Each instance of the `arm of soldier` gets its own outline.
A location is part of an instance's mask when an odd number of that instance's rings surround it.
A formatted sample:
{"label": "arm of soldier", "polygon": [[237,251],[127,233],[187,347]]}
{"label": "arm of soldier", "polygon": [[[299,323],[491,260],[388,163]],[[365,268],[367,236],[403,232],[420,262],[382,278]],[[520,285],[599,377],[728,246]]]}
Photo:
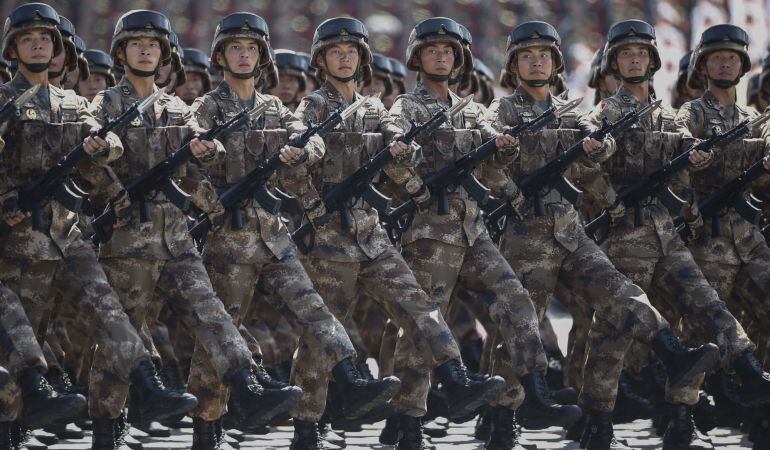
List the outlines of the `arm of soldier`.
{"label": "arm of soldier", "polygon": [[213,225],[212,230],[216,230],[223,222],[225,209],[219,200],[219,195],[206,173],[204,168],[194,165],[189,165],[186,172],[186,175],[178,180],[179,187],[185,192],[190,195],[190,200],[194,206],[208,215]]}
{"label": "arm of soldier", "polygon": [[495,139],[497,149],[497,153],[509,154],[514,151],[517,152],[517,139],[496,129],[493,124],[486,117],[487,111],[483,106],[472,101],[466,108],[471,110],[472,113],[476,115],[477,119],[476,123],[476,127],[480,132],[483,140]]}
{"label": "arm of soldier", "polygon": [[[412,197],[421,203],[429,201],[430,194],[417,170],[422,160],[422,152],[417,144],[413,143],[412,149],[395,158],[393,162],[387,165],[385,172],[388,177],[392,179],[394,183],[403,189]],[[387,114],[387,118],[383,120],[384,124],[393,133],[397,131],[411,128],[411,120],[414,120],[413,109],[407,106],[408,98],[399,95]]]}
{"label": "arm of soldier", "polygon": [[[704,135],[706,130],[705,117],[699,109],[694,107],[692,102],[687,102],[679,110],[675,118],[675,126],[677,130],[682,136],[682,143],[681,148],[685,151],[700,141],[696,136],[700,136]],[[712,154],[700,151],[692,151],[689,158],[691,163],[687,170],[694,171],[698,171],[707,168],[712,162]]]}
{"label": "arm of soldier", "polygon": [[589,118],[590,113],[580,113],[577,120],[577,124],[586,136],[583,141],[583,148],[588,159],[595,163],[601,163],[608,160],[616,151],[616,143],[614,139],[611,135],[607,135],[602,142],[600,142],[587,136],[589,134],[598,129]]}
{"label": "arm of soldier", "polygon": [[86,152],[96,164],[107,164],[116,160],[122,156],[124,150],[121,142],[119,138],[116,134],[111,132],[103,139],[97,136],[92,136],[100,129],[103,122],[99,121],[92,107],[84,100],[78,102],[78,122],[82,122],[87,124],[91,127],[90,132],[92,135],[85,138],[83,142]]}
{"label": "arm of soldier", "polygon": [[[490,106],[484,113],[484,121],[489,124],[496,130],[501,132],[508,128],[518,124],[518,119],[510,104],[499,99],[495,99]],[[520,149],[518,139],[513,144],[498,150],[490,159],[490,164],[500,168],[504,168],[514,162],[519,155]]]}
{"label": "arm of soldier", "polygon": [[[297,155],[297,162],[294,164],[306,164],[312,166],[319,162],[323,157],[325,153],[325,147],[322,137],[316,134],[312,136],[306,145]],[[281,125],[286,129],[290,139],[294,138],[307,130],[307,127],[300,118],[293,113],[279,101],[276,101],[279,111]],[[287,145],[284,149],[290,149]]]}

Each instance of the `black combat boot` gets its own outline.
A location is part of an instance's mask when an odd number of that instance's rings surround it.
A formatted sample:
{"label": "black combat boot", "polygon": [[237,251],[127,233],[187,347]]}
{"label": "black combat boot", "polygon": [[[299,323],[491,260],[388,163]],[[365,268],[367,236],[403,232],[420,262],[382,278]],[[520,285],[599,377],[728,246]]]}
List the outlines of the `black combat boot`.
{"label": "black combat boot", "polygon": [[488,406],[482,408],[477,419],[474,431],[474,438],[483,442],[485,442],[489,439],[491,431],[492,423],[492,415],[493,407]]}
{"label": "black combat boot", "polygon": [[130,397],[130,406],[132,410],[132,418],[136,423],[145,424],[155,421],[159,421],[172,416],[185,413],[196,407],[198,403],[196,397],[190,394],[165,388],[151,361],[145,360],[140,363],[138,367],[131,372],[130,377],[131,384]]}
{"label": "black combat boot", "polygon": [[716,408],[714,403],[704,391],[700,391],[698,403],[693,408],[693,419],[696,427],[701,433],[706,434],[717,427],[715,415]]}
{"label": "black combat boot", "polygon": [[553,398],[542,372],[534,371],[520,378],[525,394],[525,399],[518,411],[518,417],[523,427],[529,429],[542,429],[552,426],[560,426],[567,429],[581,418],[581,409],[576,405],[559,405]]}
{"label": "black combat boot", "polygon": [[486,444],[485,448],[489,450],[525,450],[518,443],[518,435],[517,425],[515,419],[515,411],[506,407],[497,406],[492,409],[492,421],[491,434]]}
{"label": "black combat boot", "polygon": [[489,377],[481,381],[470,379],[466,368],[459,360],[449,360],[435,369],[436,376],[446,390],[449,419],[454,419],[474,415],[476,410],[496,399],[505,391],[505,380],[498,376]]}
{"label": "black combat boot", "polygon": [[286,413],[296,402],[302,394],[302,389],[292,386],[279,390],[265,389],[259,384],[251,370],[251,367],[246,367],[237,371],[227,379],[231,389],[230,401],[227,403],[231,413],[239,424],[241,430],[246,431],[263,427],[278,415]]}
{"label": "black combat boot", "polygon": [[770,405],[765,405],[752,426],[750,438],[753,442],[752,450],[770,450]]}
{"label": "black combat boot", "polygon": [[338,447],[342,449],[346,448],[346,443],[345,439],[344,432],[337,433],[330,426],[328,422],[319,422],[318,427],[319,435],[322,440],[327,443]]}
{"label": "black combat boot", "polygon": [[688,385],[696,376],[709,370],[719,362],[720,355],[718,347],[710,342],[697,348],[685,348],[669,328],[665,328],[658,333],[650,344],[657,357],[663,362],[666,369],[669,387],[680,388]]}
{"label": "black combat boot", "polygon": [[648,419],[652,417],[654,407],[651,402],[634,391],[632,386],[624,372],[622,372],[619,380],[614,412],[613,413],[613,422],[616,424],[630,423],[637,419]]}
{"label": "black combat boot", "polygon": [[[576,404],[578,401],[578,393],[574,388],[570,387],[564,387],[556,390],[552,390],[552,396],[555,402],[559,404],[564,405]],[[550,388],[550,382],[549,385],[549,390]]]}
{"label": "black combat boot", "polygon": [[61,393],[55,392],[39,368],[28,368],[23,371],[20,378],[23,406],[23,418],[26,425],[31,428],[41,428],[52,423],[61,421],[68,422],[76,419],[86,413],[87,403],[86,399],[83,395]]}
{"label": "black combat boot", "polygon": [[333,367],[332,374],[339,390],[342,401],[342,408],[345,417],[351,419],[361,417],[373,409],[387,402],[399,392],[401,383],[397,377],[386,377],[381,380],[366,380],[361,377],[352,358],[346,358]]}
{"label": "black combat boot", "polygon": [[251,369],[260,385],[266,389],[273,389],[280,390],[291,386],[290,384],[279,379],[271,377],[267,370],[263,366],[261,358],[255,358],[256,367]]}
{"label": "black combat boot", "polygon": [[390,446],[394,445],[398,442],[399,428],[399,414],[394,414],[386,419],[386,422],[379,436],[379,442],[384,445],[388,445]]}
{"label": "black combat boot", "polygon": [[580,442],[584,434],[585,429],[587,425],[587,415],[583,414],[579,420],[575,422],[572,426],[568,428],[565,434],[565,439],[575,442]]}
{"label": "black combat boot", "polygon": [[92,450],[118,450],[121,444],[122,433],[118,433],[116,419],[102,419],[94,418],[92,421],[93,430],[92,431]]}
{"label": "black combat boot", "polygon": [[713,445],[700,436],[695,429],[692,413],[692,409],[690,406],[681,404],[670,405],[669,412],[670,420],[663,439],[663,450],[704,450],[713,449]]}
{"label": "black combat boot", "polygon": [[581,442],[580,447],[587,450],[626,450],[630,448],[619,442],[615,439],[612,421],[612,413],[608,412],[588,411],[586,426]]}
{"label": "black combat boot", "polygon": [[436,447],[430,444],[425,440],[422,430],[422,417],[413,417],[403,414],[399,414],[399,438],[395,448],[397,450],[435,450]]}
{"label": "black combat boot", "polygon": [[737,374],[740,378],[741,386],[739,390],[740,402],[746,406],[756,406],[770,402],[770,375],[762,369],[761,364],[754,355],[753,352],[747,351],[733,362],[733,366]]}
{"label": "black combat boot", "polygon": [[12,438],[11,434],[12,422],[0,422],[0,450],[9,450],[13,449]]}
{"label": "black combat boot", "polygon": [[294,436],[291,442],[290,450],[337,450],[341,448],[333,445],[332,445],[324,441],[320,436],[317,423],[300,420],[295,418],[293,419],[294,425]]}
{"label": "black combat boot", "polygon": [[215,423],[212,421],[207,421],[196,416],[193,420],[193,435],[192,450],[215,450],[219,447],[215,431]]}

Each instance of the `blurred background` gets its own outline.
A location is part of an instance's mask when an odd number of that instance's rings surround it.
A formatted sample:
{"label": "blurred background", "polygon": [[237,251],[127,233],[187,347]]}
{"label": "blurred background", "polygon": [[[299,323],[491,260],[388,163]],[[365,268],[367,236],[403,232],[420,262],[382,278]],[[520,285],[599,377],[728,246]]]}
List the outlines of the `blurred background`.
{"label": "blurred background", "polygon": [[[238,11],[251,11],[267,19],[273,47],[309,52],[314,28],[327,18],[348,15],[364,21],[369,30],[374,50],[403,60],[407,39],[412,27],[421,20],[434,16],[451,17],[466,26],[473,35],[473,53],[499,74],[504,60],[506,37],[513,27],[525,20],[544,20],[554,25],[562,36],[564,53],[567,61],[566,78],[573,96],[585,95],[588,70],[594,50],[604,43],[604,37],[609,26],[616,21],[628,18],[643,19],[655,25],[664,68],[656,75],[655,86],[659,96],[668,102],[676,77],[679,60],[697,40],[701,31],[713,24],[729,22],[745,28],[752,40],[750,50],[756,68],[767,51],[770,0],[591,0],[585,1],[555,0],[249,0],[88,0],[84,1],[49,1],[63,15],[71,19],[88,47],[107,50],[116,19],[126,10],[143,8],[159,10],[168,16],[184,47],[196,47],[208,52],[216,24],[224,15]],[[0,0],[0,11],[5,16],[16,6],[25,2]],[[745,87],[738,92],[745,95]]]}

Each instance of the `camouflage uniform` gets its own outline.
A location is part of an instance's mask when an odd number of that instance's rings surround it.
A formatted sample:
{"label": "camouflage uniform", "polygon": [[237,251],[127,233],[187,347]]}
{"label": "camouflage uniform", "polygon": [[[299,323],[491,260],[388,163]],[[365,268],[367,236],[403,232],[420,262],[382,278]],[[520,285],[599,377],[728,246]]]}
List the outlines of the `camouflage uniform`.
{"label": "camouflage uniform", "polygon": [[[501,251],[529,292],[537,310],[539,319],[543,320],[548,305],[559,280],[568,285],[577,298],[586,304],[582,310],[571,310],[573,318],[584,311],[593,309],[596,313],[594,320],[620,325],[619,330],[636,340],[649,341],[668,324],[651,305],[646,294],[615,268],[607,257],[583,230],[579,216],[573,205],[554,189],[543,197],[546,213],[542,218],[535,215],[530,200],[524,204],[522,221],[513,220],[507,227],[501,239]],[[550,124],[541,132],[522,135],[519,139],[519,157],[506,168],[510,178],[504,183],[487,184],[504,199],[517,190],[511,186],[515,181],[547,164],[593,129],[579,114],[571,112],[561,117],[560,123]],[[544,109],[520,86],[512,95],[495,100],[489,110],[489,119],[498,129],[514,126],[540,116]],[[596,163],[606,160],[614,151],[614,141],[608,139],[600,151],[588,158]],[[565,103],[563,98],[552,96],[550,103],[557,108]],[[615,398],[615,388],[604,397]],[[604,373],[605,377],[619,376],[619,373]],[[572,179],[572,166],[565,175]],[[606,379],[606,385],[612,386],[611,381]],[[579,163],[573,169],[579,170]]]}
{"label": "camouflage uniform", "polygon": [[[411,226],[404,234],[402,240],[404,258],[412,269],[419,283],[431,297],[432,302],[445,312],[456,284],[481,293],[484,303],[499,330],[510,353],[515,374],[521,376],[534,371],[545,371],[546,359],[538,333],[537,317],[528,294],[487,233],[479,207],[462,188],[448,194],[450,212],[446,215],[437,215],[435,205],[417,213]],[[428,138],[418,137],[424,159],[416,161],[412,178],[397,180],[410,193],[416,193],[422,184],[420,177],[446,166],[481,144],[482,140],[490,138],[497,134],[489,122],[483,118],[483,107],[472,102]],[[418,82],[413,91],[397,98],[390,112],[402,127],[409,127],[409,121],[424,122],[446,106]],[[523,400],[523,390],[515,377],[509,377],[509,391],[516,390],[519,400]],[[450,91],[451,104],[461,100]],[[495,158],[502,156],[508,149],[502,149]]]}
{"label": "camouflage uniform", "polygon": [[[721,223],[722,236],[713,236],[713,218],[704,218],[705,232],[709,238],[697,239],[688,246],[705,277],[734,311],[748,313],[754,320],[764,324],[770,323],[770,311],[766,308],[770,298],[770,250],[758,227],[747,222],[733,208],[725,214],[715,219]],[[765,126],[762,130],[752,130],[752,137],[741,140],[725,148],[716,149],[708,167],[690,174],[690,187],[685,194],[691,200],[704,199],[736,177],[754,162],[770,153],[767,140],[770,135],[770,128]],[[729,107],[721,106],[712,93],[708,90],[704,96],[683,105],[676,118],[676,125],[685,138],[709,138],[713,127],[722,132],[732,128],[744,119],[757,117],[757,113],[753,108],[736,105]],[[770,175],[763,175],[752,185],[755,193],[766,193],[770,184]]]}
{"label": "camouflage uniform", "polygon": [[[460,361],[460,353],[442,316],[437,311],[437,305],[428,298],[399,253],[391,244],[379,223],[376,210],[357,204],[349,209],[354,221],[354,230],[345,230],[337,213],[329,223],[315,230],[315,246],[302,261],[316,288],[334,314],[344,323],[355,310],[355,300],[365,293],[380,304],[390,318],[404,332],[397,345],[396,375],[402,380],[402,391],[391,401],[399,412],[417,417],[425,414],[430,372],[434,366],[455,359]],[[284,181],[285,188],[297,195],[306,210],[318,213],[312,206],[321,204],[320,194],[353,173],[364,161],[382,148],[385,140],[402,131],[389,121],[387,112],[379,100],[371,99],[337,130],[325,135],[326,151],[321,160],[309,167],[310,176],[297,175]],[[340,93],[328,82],[302,101],[295,114],[305,123],[317,123],[346,103]],[[299,348],[291,375],[298,385],[317,386],[315,401],[300,401],[298,407],[305,409],[301,415],[315,421],[323,413],[326,390],[326,380],[304,380],[308,348],[305,344]],[[401,164],[389,164],[385,170],[393,178],[403,177]],[[401,373],[398,369],[405,366],[406,360],[416,366],[414,371]]]}
{"label": "camouflage uniform", "polygon": [[[723,365],[728,367],[733,358],[754,347],[742,328],[705,278],[674,228],[670,214],[659,201],[654,200],[643,211],[646,225],[634,227],[633,208],[628,208],[625,219],[619,221],[611,229],[603,248],[615,266],[650,295],[653,304],[667,305],[698,328],[701,335],[716,341],[721,353]],[[623,134],[617,141],[617,152],[603,164],[613,187],[597,195],[607,208],[615,202],[616,190],[635,181],[659,167],[680,152],[681,140],[674,124],[674,112],[668,107],[662,107]],[[603,410],[614,403],[614,397],[605,396],[608,370],[620,371],[622,358],[632,341],[630,336],[610,322],[595,321],[590,333],[588,355],[585,367],[581,401],[595,409]],[[621,87],[615,95],[602,101],[589,117],[597,126],[602,118],[615,121],[641,103],[626,88]],[[669,402],[693,405],[698,399],[698,385],[700,380],[696,379],[689,388],[667,390],[666,397]]]}
{"label": "camouflage uniform", "polygon": [[[40,342],[44,339],[46,332],[44,317],[52,306],[51,286],[61,277],[74,277],[83,296],[78,299],[80,314],[95,320],[95,341],[99,346],[94,357],[91,380],[91,393],[96,392],[103,387],[100,380],[109,378],[127,384],[132,370],[148,357],[134,327],[130,323],[97,260],[92,247],[81,238],[77,223],[77,215],[66,210],[55,200],[42,207],[47,233],[34,230],[29,220],[15,226],[2,242],[3,257],[0,261],[0,278],[12,290],[19,293],[23,305]],[[41,89],[30,103],[25,105],[19,123],[7,137],[2,159],[4,189],[23,186],[39,177],[63,155],[81,141],[91,127],[98,125],[83,103],[69,91],[50,86]],[[99,171],[91,161],[102,163],[120,156],[123,150],[116,136],[109,135],[110,150],[104,154],[82,163],[80,175],[88,179]],[[13,80],[2,88],[3,97],[7,98],[29,88],[29,82],[18,74]],[[92,414],[93,417],[117,417],[124,402],[119,402],[115,409],[106,414]],[[91,396],[91,409],[97,403],[99,397]]]}
{"label": "camouflage uniform", "polygon": [[[240,230],[232,230],[231,215],[225,221],[222,227],[208,237],[204,261],[215,289],[220,295],[228,311],[238,326],[247,313],[255,288],[276,307],[285,305],[304,330],[299,345],[308,350],[302,368],[308,371],[296,377],[302,380],[325,380],[333,367],[343,359],[355,356],[355,351],[342,325],[329,311],[316,291],[297,257],[296,248],[279,216],[269,213],[261,207],[255,198],[240,209],[246,221],[246,227]],[[205,168],[213,189],[222,190],[238,181],[252,169],[286,144],[287,134],[300,133],[305,128],[280,101],[277,97],[255,93],[255,102],[267,103],[269,107],[261,118],[246,129],[230,132],[224,141],[227,152],[226,161]],[[195,414],[209,421],[218,419],[224,411],[227,399],[226,388],[210,375],[212,371],[204,361],[205,353],[199,348],[193,358],[193,371],[190,380],[191,391],[199,396],[199,406]],[[217,121],[226,121],[243,109],[237,95],[224,80],[215,90],[196,100],[192,107],[196,118],[203,127],[213,127]],[[310,153],[308,164],[316,163],[323,154],[323,144],[317,136],[305,148]],[[313,385],[299,385],[309,399],[314,396]],[[215,191],[211,204],[209,208],[217,206]]]}
{"label": "camouflage uniform", "polygon": [[[194,331],[198,342],[206,348],[218,378],[223,380],[236,371],[251,365],[251,354],[231,318],[214,292],[202,261],[187,230],[187,217],[159,191],[146,199],[151,213],[149,222],[141,222],[139,207],[131,210],[131,220],[124,228],[115,229],[111,240],[100,245],[100,260],[134,326],[141,330],[145,322],[149,302],[155,298],[154,293],[158,290],[167,298],[186,325]],[[121,133],[126,150],[122,159],[113,162],[116,178],[127,180],[149,169],[193,137],[198,125],[188,106],[177,98],[164,94],[153,106],[151,110]],[[122,113],[140,98],[126,76],[118,85],[99,94],[94,98],[93,109],[97,120],[105,121]],[[111,379],[107,390],[90,394],[101,399],[105,409],[111,408],[109,399],[127,395],[128,385]],[[224,150],[218,143],[216,155],[196,161],[203,165],[215,162]],[[115,195],[120,191],[120,182],[116,179],[108,189]],[[197,167],[191,164],[181,168],[177,176],[184,177],[187,170],[193,171]]]}

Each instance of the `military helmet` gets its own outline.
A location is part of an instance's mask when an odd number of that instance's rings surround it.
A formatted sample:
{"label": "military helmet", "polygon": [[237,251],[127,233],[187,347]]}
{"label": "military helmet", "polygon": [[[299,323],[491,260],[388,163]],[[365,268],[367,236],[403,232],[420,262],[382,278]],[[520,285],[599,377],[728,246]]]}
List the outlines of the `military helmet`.
{"label": "military helmet", "polygon": [[472,47],[472,36],[469,30],[463,25],[458,23],[461,33],[461,41],[463,49],[463,61],[464,65],[463,72],[466,74],[470,74],[474,69],[474,60],[471,47]]}
{"label": "military helmet", "polygon": [[374,53],[371,66],[373,70],[373,74],[382,78],[384,82],[384,91],[382,94],[383,98],[389,96],[393,91],[393,82],[391,77],[392,69],[389,57],[379,53]]}
{"label": "military helmet", "polygon": [[269,30],[266,21],[258,15],[248,12],[237,12],[224,17],[219,23],[216,28],[215,33],[210,52],[210,63],[213,68],[220,69],[225,69],[217,61],[215,56],[217,51],[223,51],[223,45],[228,39],[243,38],[252,39],[256,40],[259,46],[259,62],[257,67],[260,69],[268,69],[272,66],[273,62],[270,50],[269,39]]}
{"label": "military helmet", "polygon": [[747,105],[756,107],[761,88],[760,79],[762,74],[758,73],[754,73],[749,79],[747,85]]}
{"label": "military helmet", "polygon": [[767,54],[763,60],[762,65],[762,70],[760,74],[760,80],[759,78],[760,87],[760,91],[764,84],[770,80],[770,66],[770,54]]}
{"label": "military helmet", "polygon": [[737,26],[729,24],[720,24],[708,28],[701,35],[700,39],[693,52],[689,63],[687,83],[689,87],[695,88],[702,83],[704,87],[706,74],[704,65],[708,55],[714,51],[723,50],[729,50],[737,52],[740,56],[742,64],[740,76],[734,81],[737,85],[737,81],[751,69],[751,60],[748,53],[749,37],[745,30]]}
{"label": "military helmet", "polygon": [[602,73],[618,75],[617,70],[612,68],[612,62],[616,56],[617,51],[621,46],[635,44],[639,44],[646,45],[650,50],[651,63],[648,71],[649,77],[660,69],[662,65],[661,60],[657,46],[655,31],[654,27],[648,23],[641,20],[631,19],[613,24],[608,33],[601,67]]}
{"label": "military helmet", "polygon": [[75,28],[73,23],[61,14],[59,17],[60,20],[59,29],[62,36],[64,48],[66,54],[65,63],[65,67],[66,71],[72,71],[77,69],[78,59],[76,46],[74,41],[75,33]]}
{"label": "military helmet", "polygon": [[561,73],[564,69],[564,59],[560,47],[561,43],[561,39],[558,33],[554,27],[546,22],[536,21],[529,21],[519,25],[512,30],[507,40],[507,58],[505,70],[509,71],[517,52],[522,49],[537,46],[545,46],[551,48],[553,55],[553,63],[554,73]]}
{"label": "military helmet", "polygon": [[360,64],[361,71],[372,63],[372,53],[369,44],[369,36],[368,31],[363,23],[356,19],[347,17],[338,17],[329,19],[320,24],[315,30],[311,46],[309,66],[315,69],[320,69],[317,65],[317,58],[326,46],[338,43],[354,43],[358,45],[361,51]]}
{"label": "military helmet", "polygon": [[599,80],[606,74],[602,72],[602,63],[604,52],[604,47],[599,47],[594,53],[591,63],[589,75],[588,87],[594,89],[598,89],[599,85]]}
{"label": "military helmet", "polygon": [[88,79],[90,75],[90,71],[88,63],[84,55],[85,49],[86,51],[85,42],[79,36],[75,35],[73,38],[75,45],[77,56],[77,63],[79,70],[79,76],[80,80],[84,80]]}
{"label": "military helmet", "polygon": [[474,70],[481,75],[486,79],[490,81],[494,81],[494,74],[490,68],[484,63],[478,59],[474,59]]}
{"label": "military helmet", "polygon": [[394,85],[399,87],[400,92],[405,92],[406,90],[405,82],[406,74],[406,68],[404,64],[399,60],[391,57],[390,59],[389,57],[391,69],[391,79]]}
{"label": "military helmet", "polygon": [[271,63],[269,67],[262,73],[257,83],[260,89],[265,89],[269,90],[274,88],[278,85],[279,81],[279,73],[277,67],[275,63],[275,51],[268,44],[268,48],[270,56]]}
{"label": "military helmet", "polygon": [[184,49],[179,44],[178,35],[172,30],[169,35],[169,41],[172,49],[171,58],[172,72],[177,74],[176,85],[179,86],[186,82],[185,68],[183,63],[184,55]]}
{"label": "military helmet", "polygon": [[131,10],[121,16],[118,20],[112,37],[109,54],[113,59],[116,67],[123,68],[123,64],[117,57],[117,49],[129,39],[147,37],[157,39],[160,43],[162,52],[158,67],[162,67],[168,64],[171,57],[171,47],[169,37],[171,33],[171,27],[169,19],[164,15],[156,11],[148,10]]}
{"label": "military helmet", "polygon": [[294,51],[286,49],[277,49],[275,52],[275,64],[279,74],[282,74],[296,77],[299,82],[299,91],[301,92],[307,90],[307,82],[306,73],[309,68],[309,58],[306,58]]}
{"label": "military helmet", "polygon": [[462,67],[464,60],[463,33],[461,26],[452,19],[443,17],[433,17],[425,20],[416,25],[410,34],[406,51],[406,67],[410,70],[419,71],[418,67],[415,63],[421,48],[425,45],[431,42],[448,42],[455,48],[455,58],[453,70]]}
{"label": "military helmet", "polygon": [[108,85],[114,86],[116,81],[113,72],[112,73],[113,62],[112,58],[106,53],[100,50],[94,49],[88,49],[84,52],[84,56],[88,63],[90,73],[97,73],[105,76],[108,80]]}
{"label": "military helmet", "polygon": [[211,77],[209,71],[210,65],[208,55],[202,50],[195,48],[183,48],[183,63],[186,74],[194,73],[201,76],[205,93],[211,90]]}
{"label": "military helmet", "polygon": [[2,80],[5,80],[2,82],[6,82],[8,81],[12,78],[11,67],[8,61],[6,60],[1,56],[0,57],[0,76],[2,76]]}
{"label": "military helmet", "polygon": [[53,49],[53,57],[59,55],[64,49],[63,39],[59,29],[60,17],[54,8],[46,4],[40,3],[29,3],[20,6],[14,9],[6,20],[4,25],[2,47],[2,57],[9,61],[16,60],[10,57],[9,50],[17,35],[22,32],[30,29],[43,28],[48,30],[52,33]]}

